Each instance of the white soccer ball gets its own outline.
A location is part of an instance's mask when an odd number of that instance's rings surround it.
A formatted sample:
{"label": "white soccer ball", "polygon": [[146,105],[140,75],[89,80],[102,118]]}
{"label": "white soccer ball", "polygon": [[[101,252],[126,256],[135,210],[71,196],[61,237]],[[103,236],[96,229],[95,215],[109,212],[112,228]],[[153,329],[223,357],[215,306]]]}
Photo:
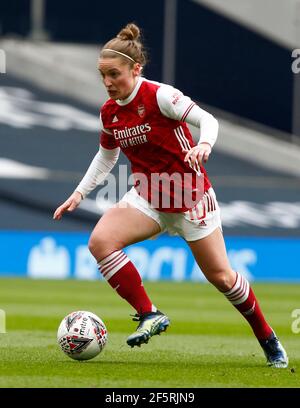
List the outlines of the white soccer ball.
{"label": "white soccer ball", "polygon": [[97,356],[103,349],[107,341],[107,330],[103,321],[96,315],[87,311],[75,311],[65,317],[60,324],[57,334],[57,341],[63,352],[73,359],[78,360],[88,360]]}

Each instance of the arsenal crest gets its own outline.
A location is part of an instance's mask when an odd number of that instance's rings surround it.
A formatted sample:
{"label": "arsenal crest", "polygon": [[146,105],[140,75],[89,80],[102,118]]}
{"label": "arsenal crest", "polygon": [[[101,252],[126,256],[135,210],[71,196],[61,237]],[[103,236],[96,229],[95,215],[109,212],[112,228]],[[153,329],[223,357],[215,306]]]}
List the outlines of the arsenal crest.
{"label": "arsenal crest", "polygon": [[143,105],[139,105],[137,110],[140,117],[143,118],[145,115],[145,106]]}

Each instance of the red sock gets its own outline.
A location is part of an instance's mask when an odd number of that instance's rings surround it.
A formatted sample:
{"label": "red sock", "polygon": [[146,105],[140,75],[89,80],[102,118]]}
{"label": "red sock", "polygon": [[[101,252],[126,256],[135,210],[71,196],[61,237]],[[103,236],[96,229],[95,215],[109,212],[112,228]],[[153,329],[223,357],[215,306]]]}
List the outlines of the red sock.
{"label": "red sock", "polygon": [[141,314],[157,310],[150,300],[145,290],[140,276],[136,268],[124,252],[119,250],[114,252],[105,258],[101,260],[98,264],[99,269],[103,276],[117,293],[136,309],[137,313]]}
{"label": "red sock", "polygon": [[237,273],[236,281],[232,288],[228,291],[223,293],[227,298],[236,308],[243,315],[250,325],[254,333],[258,340],[267,339],[273,331],[266,321],[253,291],[250,286],[248,281],[241,275]]}

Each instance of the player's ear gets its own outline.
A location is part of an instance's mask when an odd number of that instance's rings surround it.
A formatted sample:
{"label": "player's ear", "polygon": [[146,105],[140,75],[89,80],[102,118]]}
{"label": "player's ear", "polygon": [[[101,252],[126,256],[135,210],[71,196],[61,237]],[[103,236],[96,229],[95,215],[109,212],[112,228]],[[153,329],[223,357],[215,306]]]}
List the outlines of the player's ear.
{"label": "player's ear", "polygon": [[140,75],[142,71],[142,67],[140,63],[135,63],[133,67],[133,72],[135,76],[139,76]]}

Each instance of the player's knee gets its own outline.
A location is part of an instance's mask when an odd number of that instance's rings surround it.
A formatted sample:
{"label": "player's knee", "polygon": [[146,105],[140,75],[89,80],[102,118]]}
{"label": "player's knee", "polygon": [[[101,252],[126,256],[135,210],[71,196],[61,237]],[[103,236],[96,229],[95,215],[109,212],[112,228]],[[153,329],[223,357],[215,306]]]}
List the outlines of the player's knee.
{"label": "player's knee", "polygon": [[97,241],[93,235],[91,235],[89,239],[88,246],[88,248],[92,255],[95,257],[96,250],[98,246],[98,242]]}
{"label": "player's knee", "polygon": [[234,283],[235,276],[231,273],[231,271],[219,269],[220,270],[215,270],[210,272],[208,279],[217,289],[223,292],[225,292],[229,290],[233,287]]}
{"label": "player's knee", "polygon": [[88,245],[89,250],[93,256],[94,256],[97,261],[103,259],[114,251],[119,249],[117,244],[109,237],[104,234],[99,234],[99,236],[95,234],[92,234],[89,240]]}

